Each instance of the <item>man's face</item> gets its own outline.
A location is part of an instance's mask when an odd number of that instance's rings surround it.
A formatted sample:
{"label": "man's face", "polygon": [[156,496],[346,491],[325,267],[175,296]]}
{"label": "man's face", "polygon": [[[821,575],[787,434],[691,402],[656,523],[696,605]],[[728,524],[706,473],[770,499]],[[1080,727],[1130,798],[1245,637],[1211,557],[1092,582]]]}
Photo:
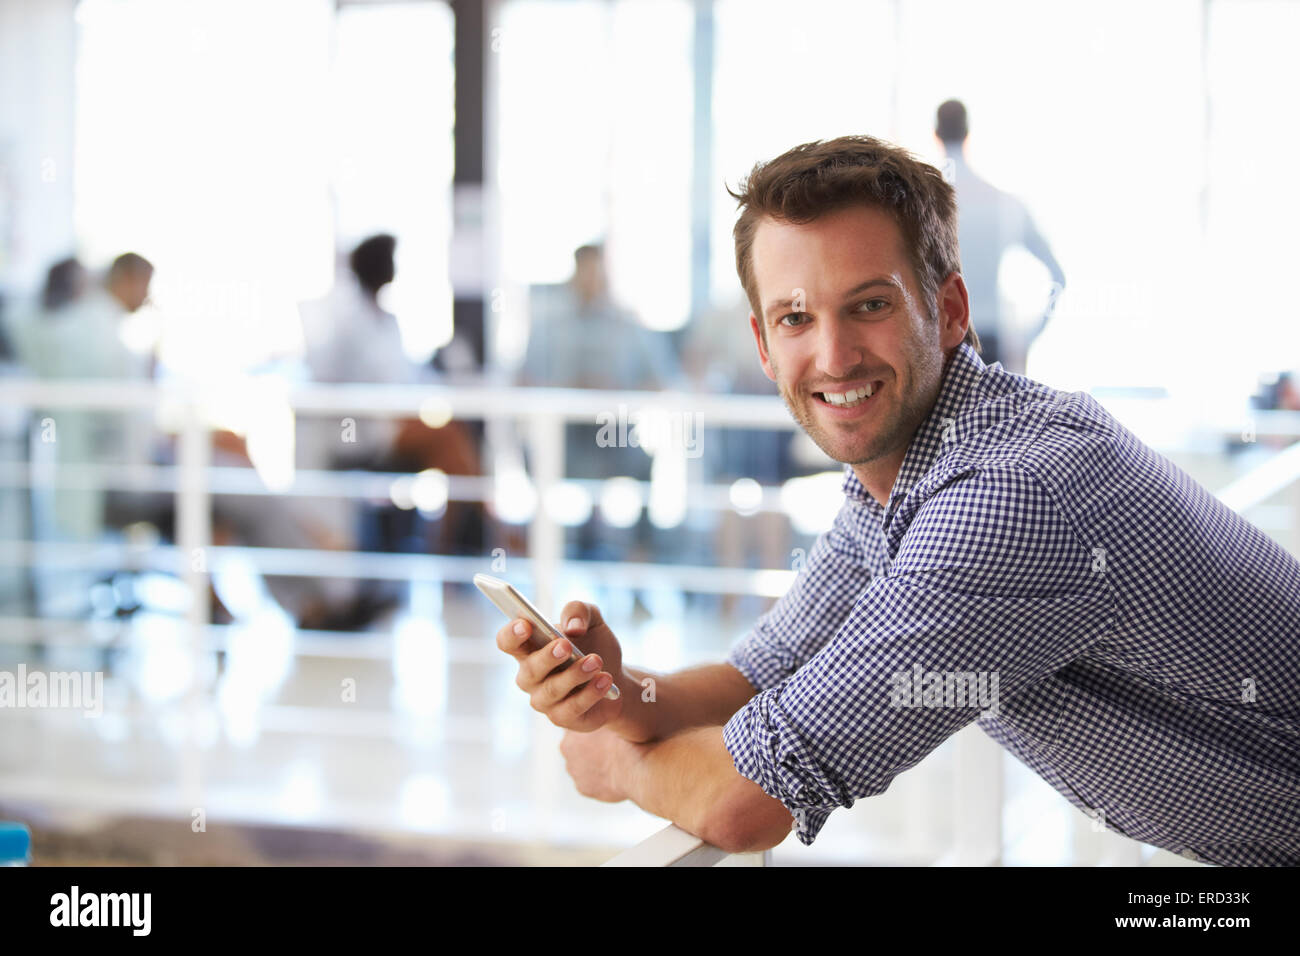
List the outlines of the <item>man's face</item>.
{"label": "man's face", "polygon": [[589,254],[578,259],[575,265],[574,285],[581,299],[585,302],[590,302],[598,298],[604,293],[606,280],[603,260],[599,255]]}
{"label": "man's face", "polygon": [[[765,372],[775,383],[795,419],[826,454],[838,462],[860,465],[900,463],[913,435],[933,407],[941,382],[946,350],[961,342],[965,326],[936,321],[929,316],[903,244],[902,233],[889,214],[872,207],[858,206],[836,211],[808,224],[791,224],[767,218],[758,225],[752,249],[753,269],[762,315],[749,317]],[[959,278],[951,279],[944,285],[948,295]],[[870,387],[870,398],[860,393]]]}
{"label": "man's face", "polygon": [[110,290],[128,313],[133,313],[143,306],[148,299],[152,272],[146,271],[127,272],[118,277],[113,283]]}

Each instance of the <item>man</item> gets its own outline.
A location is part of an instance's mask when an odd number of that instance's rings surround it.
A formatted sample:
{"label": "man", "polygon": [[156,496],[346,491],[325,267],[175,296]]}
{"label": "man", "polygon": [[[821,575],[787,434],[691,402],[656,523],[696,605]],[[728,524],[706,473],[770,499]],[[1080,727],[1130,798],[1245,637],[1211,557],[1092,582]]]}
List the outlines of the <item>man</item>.
{"label": "man", "polygon": [[[848,137],[799,147],[753,171],[737,196],[743,209],[735,230],[738,269],[754,313],[749,318],[761,362],[799,423],[827,454],[845,463],[845,502],[831,530],[819,539],[791,589],[722,663],[659,677],[624,665],[617,642],[595,608],[574,601],[563,610],[566,632],[590,654],[583,666],[559,670],[551,648],[525,655],[518,621],[501,630],[498,645],[520,659],[518,684],[553,722],[570,729],[562,748],[580,792],[605,800],[627,799],[732,852],[778,845],[791,827],[809,845],[833,809],[877,793],[972,720],[1086,813],[1103,813],[1107,828],[1165,849],[1219,864],[1300,864],[1300,563],[1127,431],[1086,393],[1065,394],[980,360],[961,271],[953,190],[935,169],[876,139]],[[601,701],[602,683],[597,674],[619,682],[621,701]]]}
{"label": "man", "polygon": [[[958,100],[949,100],[938,106],[935,133],[952,164],[952,182],[956,191],[959,210],[959,240],[963,255],[963,277],[968,288],[972,323],[981,331],[981,353],[988,365],[1000,361],[1004,368],[1023,374],[1029,349],[1045,328],[1057,296],[1065,287],[1065,276],[1046,239],[1041,234],[1021,199],[998,189],[974,173],[967,162],[965,152],[968,124],[966,107]],[[1008,324],[1002,314],[998,290],[999,266],[1007,248],[1021,245],[1047,268],[1054,288],[1045,311],[1035,327],[1026,334]]]}

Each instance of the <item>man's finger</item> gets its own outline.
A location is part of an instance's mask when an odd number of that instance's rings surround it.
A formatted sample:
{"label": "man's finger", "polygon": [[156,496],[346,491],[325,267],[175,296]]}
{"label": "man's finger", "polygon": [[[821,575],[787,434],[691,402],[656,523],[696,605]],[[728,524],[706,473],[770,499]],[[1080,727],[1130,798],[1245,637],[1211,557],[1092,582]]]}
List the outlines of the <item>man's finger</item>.
{"label": "man's finger", "polygon": [[521,661],[527,658],[532,651],[529,645],[529,638],[531,634],[531,625],[526,621],[519,619],[511,622],[502,628],[497,635],[497,642],[499,649]]}
{"label": "man's finger", "polygon": [[549,643],[542,649],[529,653],[521,662],[516,684],[521,688],[531,693],[555,671],[567,665],[573,650],[571,642],[565,639],[558,639]]}
{"label": "man's finger", "polygon": [[564,632],[576,636],[604,625],[603,619],[597,606],[579,601],[571,601],[563,607],[560,618]]}
{"label": "man's finger", "polygon": [[551,674],[537,686],[531,696],[534,709],[547,713],[575,693],[575,689],[591,681],[600,674],[601,661],[597,655],[590,655],[571,666]]}
{"label": "man's finger", "polygon": [[576,723],[601,702],[612,681],[612,676],[606,672],[598,672],[596,678],[590,680],[586,686],[580,688],[558,706],[552,718],[562,720],[564,726],[572,726]]}

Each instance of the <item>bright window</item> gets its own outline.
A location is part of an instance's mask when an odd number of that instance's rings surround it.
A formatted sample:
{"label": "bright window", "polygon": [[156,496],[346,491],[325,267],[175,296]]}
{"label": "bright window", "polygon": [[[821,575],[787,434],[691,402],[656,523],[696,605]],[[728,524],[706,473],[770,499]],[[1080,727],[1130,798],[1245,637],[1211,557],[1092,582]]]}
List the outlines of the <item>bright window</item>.
{"label": "bright window", "polygon": [[157,267],[152,291],[162,322],[161,358],[169,371],[189,377],[223,377],[300,348],[298,302],[324,295],[333,278],[337,244],[346,248],[371,231],[397,234],[399,279],[387,293],[413,358],[425,358],[450,335],[450,289],[447,275],[450,163],[452,17],[443,3],[369,5],[338,10],[330,0],[191,0],[84,0],[78,10],[80,30],[77,87],[77,226],[82,256],[97,267],[127,249],[147,256]]}

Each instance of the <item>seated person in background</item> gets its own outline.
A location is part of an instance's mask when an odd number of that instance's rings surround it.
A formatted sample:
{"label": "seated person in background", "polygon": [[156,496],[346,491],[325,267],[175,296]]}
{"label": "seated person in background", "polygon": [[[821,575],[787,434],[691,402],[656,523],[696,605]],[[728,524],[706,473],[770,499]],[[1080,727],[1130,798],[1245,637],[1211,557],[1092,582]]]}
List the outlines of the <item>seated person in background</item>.
{"label": "seated person in background", "polygon": [[[679,386],[683,380],[680,366],[665,334],[646,329],[629,310],[618,305],[610,296],[603,246],[597,244],[580,246],[574,253],[574,272],[567,284],[533,289],[532,316],[526,355],[515,379],[522,386],[616,390],[660,390]],[[593,407],[590,423],[570,421],[566,426],[566,476],[582,480],[626,476],[644,481],[650,478],[651,458],[639,447],[603,447],[598,444],[597,412],[616,414],[618,410]],[[598,547],[594,518],[578,532],[578,545],[582,554],[592,556]]]}
{"label": "seated person in background", "polygon": [[[417,367],[405,353],[397,317],[381,308],[378,301],[381,290],[395,278],[395,237],[382,234],[365,239],[350,253],[349,264],[354,282],[340,283],[327,300],[325,309],[304,309],[305,358],[311,381],[323,383],[417,384],[434,380],[429,369]],[[336,422],[318,418],[299,424],[300,459],[305,467],[361,467],[385,471],[412,472],[436,468],[450,475],[480,475],[479,453],[462,424],[453,421],[434,429],[417,418],[390,420],[360,419],[350,441],[342,441],[343,431]],[[449,517],[457,503],[449,504]]]}
{"label": "seated person in background", "polygon": [[[155,267],[136,253],[125,253],[113,261],[102,281],[94,281],[83,265],[73,256],[50,266],[38,310],[15,330],[19,357],[29,371],[42,378],[65,380],[128,379],[147,382],[154,378],[157,357],[149,350],[136,351],[125,345],[123,324],[148,302]],[[158,431],[152,410],[94,411],[71,407],[35,411],[33,425],[41,439],[36,448],[48,448],[51,457],[43,463],[57,466],[102,465],[149,465],[175,461],[175,437]],[[33,488],[34,534],[39,538],[53,534],[90,542],[106,531],[140,523],[152,524],[165,539],[175,540],[175,501],[173,493],[97,487],[71,487],[48,483]],[[243,438],[220,429],[212,434],[215,463],[249,464]],[[89,582],[73,582],[71,572],[60,572],[38,587],[53,592],[76,592]],[[220,503],[214,510],[214,544],[232,543]],[[37,452],[35,465],[42,466],[42,455]]]}
{"label": "seated person in background", "polygon": [[[1300,391],[1297,387],[1294,372],[1290,370],[1261,375],[1259,388],[1249,399],[1250,408],[1261,411],[1300,411]],[[1234,455],[1256,447],[1283,449],[1290,445],[1293,439],[1289,436],[1276,434],[1254,435],[1251,424],[1238,435],[1232,435],[1223,439],[1226,454]]]}
{"label": "seated person in background", "polygon": [[[741,297],[722,308],[709,309],[694,318],[685,350],[692,376],[701,390],[726,394],[773,395],[774,388],[757,361],[753,340],[736,332],[747,328],[749,306]],[[750,478],[765,486],[778,486],[801,471],[792,454],[797,431],[706,427],[702,442],[705,481],[729,485],[741,478]],[[782,568],[789,565],[791,550],[790,521],[784,514],[762,513],[745,516],[730,508],[714,515],[717,531],[711,558],[726,567]],[[737,604],[737,595],[727,594],[719,597],[725,614]]]}
{"label": "seated person in background", "polygon": [[[405,354],[396,317],[379,306],[379,292],[395,278],[395,238],[377,234],[360,243],[349,256],[351,276],[335,286],[328,298],[302,305],[306,364],[311,382],[323,383],[418,384],[427,377]],[[463,426],[455,420],[435,429],[414,418],[391,421],[355,415],[347,426],[332,416],[304,415],[297,418],[297,466],[306,469],[358,468],[409,473],[436,468],[449,475],[479,475],[479,452]],[[267,580],[271,592],[304,628],[349,629],[362,626],[394,602],[391,596],[355,580],[274,577]],[[264,527],[259,520],[237,521],[240,536],[260,545],[348,550],[363,547],[358,535],[357,500],[334,497],[295,502],[290,515]],[[482,510],[475,503],[448,502],[434,551],[450,551],[471,531]]]}
{"label": "seated person in background", "polygon": [[536,294],[527,351],[518,375],[518,384],[530,386],[631,390],[656,390],[676,386],[681,378],[680,366],[664,335],[645,328],[630,311],[615,303],[610,294],[602,245],[582,245],[574,252],[575,268],[569,282]]}
{"label": "seated person in background", "polygon": [[48,270],[46,282],[42,291],[41,308],[44,316],[48,318],[81,299],[90,288],[91,278],[87,269],[76,257],[70,257],[54,263]]}
{"label": "seated person in background", "polygon": [[1280,376],[1278,394],[1278,407],[1283,410],[1300,411],[1300,389],[1297,385],[1293,373],[1287,372]]}
{"label": "seated person in background", "polygon": [[[123,321],[147,302],[154,268],[149,261],[134,253],[125,253],[114,260],[101,282],[92,282],[77,259],[67,259],[50,266],[42,299],[42,308],[16,331],[16,345],[22,363],[39,378],[63,380],[149,380],[152,375],[151,356],[129,350],[121,335]],[[111,463],[140,464],[152,461],[153,424],[151,412],[104,412],[62,407],[35,411],[36,423],[50,422],[55,460],[59,465],[85,465]],[[109,498],[103,488],[54,487],[50,513],[59,531],[77,540],[91,540],[106,527]]]}

